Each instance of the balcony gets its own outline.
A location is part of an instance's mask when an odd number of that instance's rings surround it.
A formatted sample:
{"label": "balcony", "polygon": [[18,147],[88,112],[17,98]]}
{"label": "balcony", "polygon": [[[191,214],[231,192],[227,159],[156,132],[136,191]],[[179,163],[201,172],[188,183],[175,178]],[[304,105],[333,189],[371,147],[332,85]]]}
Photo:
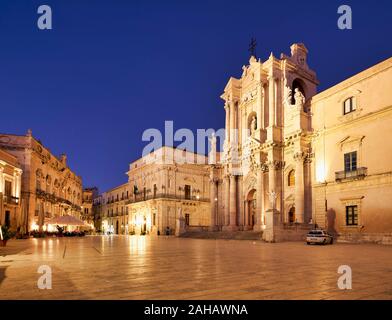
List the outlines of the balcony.
{"label": "balcony", "polygon": [[6,196],[8,195],[4,196],[4,198],[3,198],[5,203],[13,205],[18,205],[19,203],[19,198],[11,196]]}
{"label": "balcony", "polygon": [[59,203],[67,205],[71,207],[75,210],[77,211],[81,211],[82,210],[81,207],[71,202],[71,201],[55,195],[44,191],[37,188],[36,190],[36,194],[37,198],[43,199],[49,202],[54,203]]}
{"label": "balcony", "polygon": [[343,171],[335,172],[335,180],[336,182],[340,182],[346,180],[351,180],[364,179],[364,178],[367,174],[367,168],[365,167],[360,167],[362,168],[358,168],[355,170],[347,171]]}
{"label": "balcony", "polygon": [[138,194],[134,197],[127,201],[126,204],[130,204],[145,201],[156,199],[162,199],[160,200],[169,199],[180,200],[189,201],[208,202],[211,200],[208,198],[204,198],[196,196],[185,196],[184,194],[180,195],[176,194],[171,194],[159,193],[161,194],[152,195],[148,195]]}

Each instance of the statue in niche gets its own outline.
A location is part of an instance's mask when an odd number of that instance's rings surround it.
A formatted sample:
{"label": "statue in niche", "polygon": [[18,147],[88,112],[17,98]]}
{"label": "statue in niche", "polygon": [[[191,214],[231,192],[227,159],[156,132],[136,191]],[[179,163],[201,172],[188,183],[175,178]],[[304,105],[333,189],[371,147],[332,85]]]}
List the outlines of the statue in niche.
{"label": "statue in niche", "polygon": [[301,91],[297,88],[295,88],[294,98],[295,102],[295,105],[301,107],[302,109],[305,103],[305,98]]}
{"label": "statue in niche", "polygon": [[257,120],[256,116],[253,116],[251,121],[250,130],[251,134],[252,134],[256,131],[257,127]]}

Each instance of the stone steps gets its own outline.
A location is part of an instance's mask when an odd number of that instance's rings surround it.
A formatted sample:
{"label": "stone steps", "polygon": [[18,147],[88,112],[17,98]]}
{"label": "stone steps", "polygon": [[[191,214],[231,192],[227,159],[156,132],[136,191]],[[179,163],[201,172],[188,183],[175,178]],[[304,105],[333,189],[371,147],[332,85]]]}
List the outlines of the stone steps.
{"label": "stone steps", "polygon": [[262,234],[261,232],[247,231],[195,231],[193,232],[187,232],[181,235],[182,238],[208,239],[222,239],[243,240],[261,240]]}

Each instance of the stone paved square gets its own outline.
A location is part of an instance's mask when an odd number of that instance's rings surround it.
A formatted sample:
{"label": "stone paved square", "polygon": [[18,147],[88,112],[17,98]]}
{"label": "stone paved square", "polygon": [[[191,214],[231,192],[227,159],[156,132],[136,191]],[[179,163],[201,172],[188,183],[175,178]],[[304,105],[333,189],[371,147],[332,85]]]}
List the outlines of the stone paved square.
{"label": "stone paved square", "polygon": [[[18,240],[10,241],[6,248],[0,248],[0,299],[239,299],[392,299],[392,247],[388,246],[364,244],[335,244],[331,246],[309,246],[300,242],[268,244],[258,241],[186,239],[171,237],[119,236],[88,236],[84,238],[57,238]],[[337,281],[340,276],[337,272],[339,265],[348,265],[352,268],[353,290],[338,290]],[[50,265],[53,275],[51,290],[40,290],[37,286],[37,279],[42,275],[37,272],[39,265]]]}

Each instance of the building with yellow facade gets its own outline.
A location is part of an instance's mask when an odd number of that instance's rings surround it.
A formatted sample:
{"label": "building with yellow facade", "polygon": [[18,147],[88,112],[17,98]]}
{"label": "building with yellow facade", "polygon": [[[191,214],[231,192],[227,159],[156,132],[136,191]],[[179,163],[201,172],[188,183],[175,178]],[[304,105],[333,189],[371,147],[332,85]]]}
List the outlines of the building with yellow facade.
{"label": "building with yellow facade", "polygon": [[[272,54],[264,61],[253,56],[242,69],[241,77],[229,79],[222,95],[226,112],[224,141],[222,153],[216,152],[216,162],[208,161],[207,157],[168,147],[164,147],[130,164],[127,183],[102,195],[102,228],[115,233],[179,233],[179,220],[184,219],[186,230],[223,231],[255,231],[264,234],[272,220],[282,240],[298,239],[311,228],[323,227],[341,239],[392,243],[392,144],[389,140],[392,126],[392,57],[322,92],[317,94],[318,79],[316,73],[307,63],[308,51],[303,43],[295,43],[290,48],[290,54],[281,54],[279,58]],[[177,161],[182,157],[188,161]]]}
{"label": "building with yellow facade", "polygon": [[22,213],[19,226],[22,233],[33,230],[50,231],[51,226],[48,225],[48,221],[54,217],[67,214],[80,218],[82,211],[82,180],[68,167],[66,154],[59,157],[54,156],[41,142],[33,137],[30,129],[26,135],[0,134],[0,149],[4,150],[12,155],[20,165],[21,171],[15,172],[23,172],[21,182],[21,197]]}
{"label": "building with yellow facade", "polygon": [[18,230],[22,224],[21,201],[21,184],[22,170],[16,157],[0,149],[0,225],[3,225],[14,230]]}

